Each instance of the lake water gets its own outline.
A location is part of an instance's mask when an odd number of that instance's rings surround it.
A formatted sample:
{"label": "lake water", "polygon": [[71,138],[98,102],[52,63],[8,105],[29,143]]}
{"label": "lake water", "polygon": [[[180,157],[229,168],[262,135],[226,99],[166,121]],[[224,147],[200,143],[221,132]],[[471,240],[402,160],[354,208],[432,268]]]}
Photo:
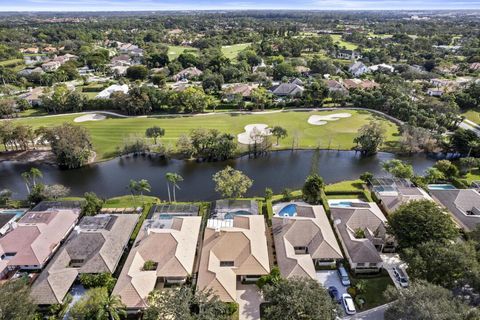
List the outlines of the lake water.
{"label": "lake water", "polygon": [[412,164],[417,173],[423,173],[425,169],[433,165],[435,161],[421,154],[410,157],[401,157],[388,153],[380,153],[371,157],[364,157],[353,151],[328,151],[298,150],[273,152],[265,157],[254,159],[243,157],[233,160],[221,162],[199,163],[191,161],[151,159],[143,156],[119,158],[73,170],[61,170],[54,166],[43,164],[24,164],[12,162],[0,162],[0,189],[7,188],[14,192],[14,198],[22,198],[26,196],[26,189],[20,174],[34,166],[40,169],[44,174],[43,182],[47,184],[59,183],[71,188],[71,195],[81,195],[85,192],[92,191],[103,197],[111,197],[130,193],[127,187],[130,179],[147,179],[152,186],[152,195],[158,196],[162,199],[167,199],[167,191],[165,173],[174,171],[184,177],[184,181],[179,184],[181,189],[177,191],[177,200],[181,201],[192,200],[213,200],[220,197],[214,192],[213,174],[228,165],[242,171],[255,181],[247,196],[257,195],[262,196],[266,187],[272,188],[274,192],[279,193],[286,187],[294,189],[301,187],[313,164],[327,184],[356,178],[366,170],[375,174],[384,174],[381,167],[382,162],[395,158],[407,161]]}

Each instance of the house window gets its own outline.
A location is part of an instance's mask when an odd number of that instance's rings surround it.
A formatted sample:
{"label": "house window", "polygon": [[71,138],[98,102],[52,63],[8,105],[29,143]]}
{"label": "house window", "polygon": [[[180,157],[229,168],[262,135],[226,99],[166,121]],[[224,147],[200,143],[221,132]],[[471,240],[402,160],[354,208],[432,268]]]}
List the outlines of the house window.
{"label": "house window", "polygon": [[84,261],[84,259],[72,259],[70,262],[69,266],[72,267],[79,267],[83,265]]}
{"label": "house window", "polygon": [[220,267],[233,267],[234,265],[234,261],[220,261]]}
{"label": "house window", "polygon": [[369,263],[369,266],[371,267],[375,267],[378,265],[375,263]]}
{"label": "house window", "polygon": [[357,267],[364,267],[365,265],[365,263],[357,263]]}
{"label": "house window", "polygon": [[9,260],[17,254],[14,252],[7,252],[3,254],[2,254],[0,258],[2,260]]}

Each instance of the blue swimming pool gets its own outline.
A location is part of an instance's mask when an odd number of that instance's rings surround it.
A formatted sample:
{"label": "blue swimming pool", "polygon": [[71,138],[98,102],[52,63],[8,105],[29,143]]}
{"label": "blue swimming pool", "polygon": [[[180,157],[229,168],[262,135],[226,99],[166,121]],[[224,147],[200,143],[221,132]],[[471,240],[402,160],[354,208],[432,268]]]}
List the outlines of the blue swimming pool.
{"label": "blue swimming pool", "polygon": [[283,217],[290,216],[296,216],[297,212],[297,205],[295,204],[289,204],[282,208],[278,214],[280,216],[285,216]]}
{"label": "blue swimming pool", "polygon": [[452,190],[456,189],[456,187],[450,184],[430,184],[429,186],[428,184],[428,189],[431,190]]}
{"label": "blue swimming pool", "polygon": [[350,201],[340,201],[336,202],[332,201],[333,202],[329,202],[329,206],[332,207],[352,207],[352,202]]}
{"label": "blue swimming pool", "polygon": [[0,214],[15,214],[17,219],[22,216],[25,212],[27,210],[21,209],[0,209]]}
{"label": "blue swimming pool", "polygon": [[251,215],[251,212],[244,210],[237,210],[239,211],[234,211],[226,213],[224,217],[224,219],[232,219],[237,215]]}

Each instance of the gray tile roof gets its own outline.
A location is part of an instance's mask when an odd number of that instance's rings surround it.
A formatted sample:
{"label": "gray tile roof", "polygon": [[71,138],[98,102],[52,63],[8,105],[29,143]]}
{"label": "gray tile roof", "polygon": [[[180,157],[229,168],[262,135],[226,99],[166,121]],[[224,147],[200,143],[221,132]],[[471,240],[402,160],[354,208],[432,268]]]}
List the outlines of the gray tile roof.
{"label": "gray tile roof", "polygon": [[455,189],[451,190],[430,190],[430,192],[435,199],[448,209],[448,210],[453,216],[459,225],[466,230],[470,231],[476,228],[476,225],[480,223],[480,215],[475,214],[471,211],[478,211],[474,208],[480,209],[480,196],[479,192],[473,189]]}
{"label": "gray tile roof", "polygon": [[[369,208],[350,207],[350,208],[331,207],[331,216],[342,240],[342,246],[353,263],[378,263],[382,261],[379,253],[375,247],[374,243],[377,242],[383,243],[382,238],[386,237],[385,225],[386,219],[375,203]],[[367,238],[356,239],[354,235],[356,229],[363,230]]]}
{"label": "gray tile roof", "polygon": [[303,94],[304,88],[296,84],[292,83],[282,83],[280,84],[275,86],[270,89],[272,93],[278,96],[294,96]]}
{"label": "gray tile roof", "polygon": [[110,215],[100,215],[93,217],[84,217],[80,223],[71,234],[44,271],[40,275],[32,286],[31,297],[39,304],[50,304],[61,303],[79,274],[84,273],[93,273],[114,272],[127,244],[139,217],[137,214],[114,214]]}

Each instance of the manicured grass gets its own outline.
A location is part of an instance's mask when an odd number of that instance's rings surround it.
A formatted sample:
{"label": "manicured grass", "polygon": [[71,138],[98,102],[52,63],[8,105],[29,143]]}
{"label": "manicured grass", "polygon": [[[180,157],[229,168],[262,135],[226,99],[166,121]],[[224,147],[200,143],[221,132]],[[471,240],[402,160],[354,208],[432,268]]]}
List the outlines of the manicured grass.
{"label": "manicured grass", "polygon": [[103,208],[128,208],[142,205],[142,201],[144,203],[155,203],[160,201],[159,198],[151,196],[144,195],[143,197],[141,196],[136,196],[135,201],[134,203],[133,199],[131,195],[124,195],[126,196],[122,196],[111,198],[106,200],[103,206]]}
{"label": "manicured grass", "polygon": [[358,45],[357,45],[353,43],[342,40],[342,37],[343,36],[334,34],[335,35],[330,35],[335,43],[337,43],[341,46],[344,47],[349,50],[354,50],[358,48]]}
{"label": "manicured grass", "polygon": [[362,188],[363,181],[358,179],[359,180],[352,180],[337,182],[339,183],[330,184],[325,187],[325,191],[326,193],[333,192],[352,192],[363,191],[363,186]]}
{"label": "manicured grass", "polygon": [[226,57],[232,60],[235,60],[239,52],[245,49],[252,44],[250,43],[242,43],[240,44],[230,45],[222,46],[222,51],[225,56]]}
{"label": "manicured grass", "polygon": [[198,52],[198,49],[193,47],[185,46],[176,46],[170,45],[168,51],[168,55],[170,60],[174,60],[174,59],[178,58],[178,56],[186,50]]}
{"label": "manicured grass", "polygon": [[[107,159],[116,155],[118,149],[122,144],[125,138],[132,134],[143,134],[147,128],[156,125],[165,129],[165,136],[160,139],[162,143],[174,146],[179,136],[183,134],[187,134],[194,128],[207,128],[216,129],[236,135],[244,131],[244,127],[249,124],[264,123],[270,126],[281,126],[288,130],[288,137],[280,141],[280,145],[273,148],[278,149],[286,149],[291,148],[294,135],[298,137],[298,148],[312,148],[351,149],[354,145],[353,140],[362,126],[373,120],[378,120],[385,124],[387,131],[387,137],[384,149],[390,150],[395,149],[398,139],[398,129],[395,124],[367,111],[347,110],[353,117],[341,119],[321,126],[309,125],[306,120],[313,114],[326,115],[340,112],[338,111],[310,112],[282,112],[270,114],[255,114],[251,115],[223,114],[193,117],[189,116],[168,117],[124,118],[110,118],[103,121],[77,123],[88,129],[91,135],[95,151],[97,152],[97,160]],[[59,125],[65,122],[73,123],[73,119],[79,115],[65,115],[63,116],[47,117],[32,119],[22,119],[14,120],[34,127]]]}
{"label": "manicured grass", "polygon": [[37,109],[31,108],[20,112],[19,115],[21,117],[39,116],[44,116],[49,114],[42,109]]}
{"label": "manicured grass", "polygon": [[362,309],[363,310],[370,309],[384,304],[388,302],[383,295],[388,286],[393,286],[394,285],[389,275],[383,273],[379,275],[374,277],[361,277],[363,276],[355,277],[351,276],[353,286],[359,279],[366,280],[366,285],[365,292],[357,294],[358,296],[363,297],[366,301]]}
{"label": "manicured grass", "polygon": [[462,112],[462,116],[463,116],[467,117],[465,118],[477,124],[480,124],[480,111],[470,110],[463,113]]}

